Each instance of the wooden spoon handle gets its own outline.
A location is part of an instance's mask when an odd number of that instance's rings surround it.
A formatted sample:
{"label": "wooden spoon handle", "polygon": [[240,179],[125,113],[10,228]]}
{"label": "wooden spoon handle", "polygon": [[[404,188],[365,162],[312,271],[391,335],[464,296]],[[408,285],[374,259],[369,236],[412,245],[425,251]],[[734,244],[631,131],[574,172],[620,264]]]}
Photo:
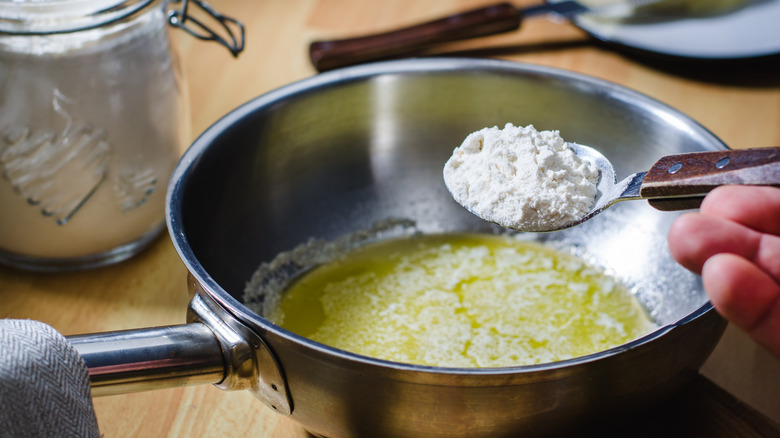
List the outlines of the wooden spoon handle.
{"label": "wooden spoon handle", "polygon": [[646,174],[641,186],[640,195],[647,199],[670,198],[701,197],[719,185],[751,185],[780,186],[780,147],[689,153],[666,156],[657,161]]}
{"label": "wooden spoon handle", "polygon": [[347,39],[313,42],[310,46],[310,57],[313,65],[320,72],[344,66],[413,54],[431,45],[500,33],[518,29],[520,25],[522,12],[510,3],[499,3],[489,6],[472,10],[416,25],[388,32]]}

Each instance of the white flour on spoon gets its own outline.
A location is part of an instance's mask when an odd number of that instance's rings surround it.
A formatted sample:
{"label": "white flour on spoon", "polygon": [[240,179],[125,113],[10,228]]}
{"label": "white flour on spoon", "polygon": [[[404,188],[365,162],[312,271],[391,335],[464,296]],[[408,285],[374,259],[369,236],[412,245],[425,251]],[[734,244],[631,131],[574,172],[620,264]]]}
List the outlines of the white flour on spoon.
{"label": "white flour on spoon", "polygon": [[595,165],[579,158],[560,136],[558,131],[537,131],[533,126],[517,127],[509,123],[502,129],[495,127],[482,129],[467,136],[463,143],[454,150],[443,171],[445,184],[456,201],[478,216],[506,227],[524,231],[541,231],[569,224],[581,218],[589,212],[596,198],[599,172]]}

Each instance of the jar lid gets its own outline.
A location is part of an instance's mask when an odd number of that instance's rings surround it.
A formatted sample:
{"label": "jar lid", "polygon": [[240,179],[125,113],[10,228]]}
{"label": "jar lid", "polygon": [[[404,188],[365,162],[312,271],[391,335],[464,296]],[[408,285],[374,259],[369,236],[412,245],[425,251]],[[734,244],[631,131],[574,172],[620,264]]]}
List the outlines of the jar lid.
{"label": "jar lid", "polygon": [[42,35],[75,32],[102,26],[124,19],[140,11],[157,0],[27,0],[23,1],[15,0],[0,0],[0,34],[29,35]]}

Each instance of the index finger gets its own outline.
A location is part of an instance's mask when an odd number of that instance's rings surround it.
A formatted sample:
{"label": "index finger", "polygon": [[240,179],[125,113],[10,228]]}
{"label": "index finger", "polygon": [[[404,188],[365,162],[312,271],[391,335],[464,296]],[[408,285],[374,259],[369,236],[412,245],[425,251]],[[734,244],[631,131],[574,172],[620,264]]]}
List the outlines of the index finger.
{"label": "index finger", "polygon": [[768,186],[741,186],[736,185],[717,187],[706,196],[701,205],[700,212],[704,214],[723,218],[740,223],[759,232],[780,235],[780,188]]}

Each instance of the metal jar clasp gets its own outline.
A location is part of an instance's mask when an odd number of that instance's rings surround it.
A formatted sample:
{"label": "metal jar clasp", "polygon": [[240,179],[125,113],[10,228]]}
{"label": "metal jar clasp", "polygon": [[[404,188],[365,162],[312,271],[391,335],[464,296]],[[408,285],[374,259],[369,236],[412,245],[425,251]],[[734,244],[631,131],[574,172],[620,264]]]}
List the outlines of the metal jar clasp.
{"label": "metal jar clasp", "polygon": [[[209,41],[214,41],[226,47],[235,58],[244,49],[245,33],[243,24],[236,19],[223,15],[202,0],[173,0],[172,3],[181,3],[181,8],[170,11],[168,17],[169,24],[175,27],[180,28],[199,39]],[[207,24],[192,15],[189,7],[191,2],[221,27],[221,31],[217,32]]]}

